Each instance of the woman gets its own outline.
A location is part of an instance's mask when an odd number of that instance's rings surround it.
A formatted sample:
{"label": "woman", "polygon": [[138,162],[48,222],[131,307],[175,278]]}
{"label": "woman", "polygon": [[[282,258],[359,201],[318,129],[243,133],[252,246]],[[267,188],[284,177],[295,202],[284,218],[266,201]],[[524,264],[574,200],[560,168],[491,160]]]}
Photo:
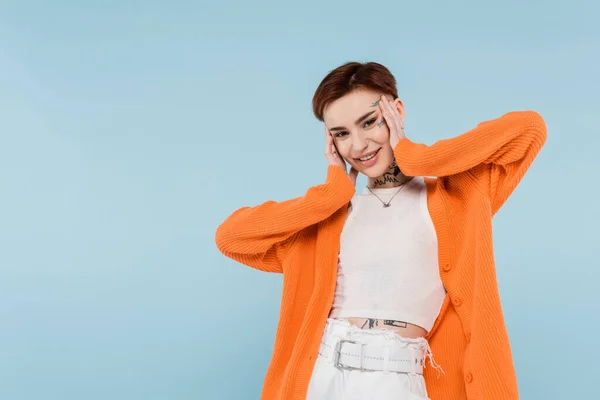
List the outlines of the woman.
{"label": "woman", "polygon": [[[379,63],[350,63],[340,66],[324,77],[313,98],[313,112],[325,125],[325,155],[329,164],[325,183],[309,188],[304,196],[283,202],[269,201],[261,205],[237,209],[216,231],[216,243],[222,254],[256,269],[283,274],[282,306],[272,359],[264,383],[262,399],[447,399],[518,399],[518,392],[511,352],[498,294],[492,240],[492,219],[522,178],[546,140],[545,121],[535,112],[512,112],[486,122],[457,137],[426,146],[407,139],[404,130],[405,113],[391,72]],[[368,176],[367,187],[356,194],[355,185],[358,172]]]}

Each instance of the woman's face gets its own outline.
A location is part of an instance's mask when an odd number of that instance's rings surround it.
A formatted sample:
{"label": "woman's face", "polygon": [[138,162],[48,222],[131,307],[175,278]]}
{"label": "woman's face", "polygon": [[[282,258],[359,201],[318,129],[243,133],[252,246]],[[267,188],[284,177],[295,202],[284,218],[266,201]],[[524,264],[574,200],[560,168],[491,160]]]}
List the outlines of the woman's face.
{"label": "woman's face", "polygon": [[[352,166],[361,173],[371,178],[376,178],[382,175],[390,166],[394,160],[393,150],[389,143],[389,131],[378,104],[381,94],[370,90],[356,90],[328,105],[324,112],[324,121],[327,128],[332,135],[339,154]],[[403,119],[404,111],[400,100],[393,102],[398,108]],[[387,97],[389,101],[393,101],[392,95]]]}

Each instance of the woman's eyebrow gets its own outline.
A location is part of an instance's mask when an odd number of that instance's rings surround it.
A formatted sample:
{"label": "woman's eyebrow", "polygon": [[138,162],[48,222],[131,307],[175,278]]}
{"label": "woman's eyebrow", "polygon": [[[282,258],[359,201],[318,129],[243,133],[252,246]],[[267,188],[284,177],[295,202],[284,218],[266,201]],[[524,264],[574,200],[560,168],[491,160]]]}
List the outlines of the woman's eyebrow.
{"label": "woman's eyebrow", "polygon": [[[375,113],[375,110],[374,110],[367,113],[360,117],[355,121],[355,125],[358,125],[372,114]],[[347,128],[343,127],[334,127],[329,129],[331,131],[343,130]]]}

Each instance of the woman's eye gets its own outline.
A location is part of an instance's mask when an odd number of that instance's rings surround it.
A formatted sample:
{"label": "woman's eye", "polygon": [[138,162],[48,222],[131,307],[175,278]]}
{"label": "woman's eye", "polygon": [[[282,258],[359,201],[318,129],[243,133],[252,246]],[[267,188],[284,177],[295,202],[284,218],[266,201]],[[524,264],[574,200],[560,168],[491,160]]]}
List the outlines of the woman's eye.
{"label": "woman's eye", "polygon": [[375,122],[377,118],[373,118],[371,119],[366,122],[365,121],[364,127],[366,128],[370,126],[374,123],[375,123]]}
{"label": "woman's eye", "polygon": [[347,132],[344,131],[337,133],[335,136],[339,138],[344,136],[347,135]]}

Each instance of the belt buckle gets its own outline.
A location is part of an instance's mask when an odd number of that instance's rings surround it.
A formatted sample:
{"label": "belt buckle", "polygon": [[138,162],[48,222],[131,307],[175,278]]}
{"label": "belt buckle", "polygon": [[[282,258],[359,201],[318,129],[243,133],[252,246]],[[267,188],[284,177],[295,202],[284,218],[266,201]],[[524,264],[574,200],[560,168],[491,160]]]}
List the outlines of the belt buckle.
{"label": "belt buckle", "polygon": [[339,339],[336,343],[334,347],[334,358],[333,362],[335,368],[342,370],[364,370],[362,367],[362,353],[361,356],[361,367],[357,368],[357,367],[348,366],[340,363],[341,349],[342,345],[345,343],[353,344],[357,344],[357,342],[349,340],[343,339]]}

